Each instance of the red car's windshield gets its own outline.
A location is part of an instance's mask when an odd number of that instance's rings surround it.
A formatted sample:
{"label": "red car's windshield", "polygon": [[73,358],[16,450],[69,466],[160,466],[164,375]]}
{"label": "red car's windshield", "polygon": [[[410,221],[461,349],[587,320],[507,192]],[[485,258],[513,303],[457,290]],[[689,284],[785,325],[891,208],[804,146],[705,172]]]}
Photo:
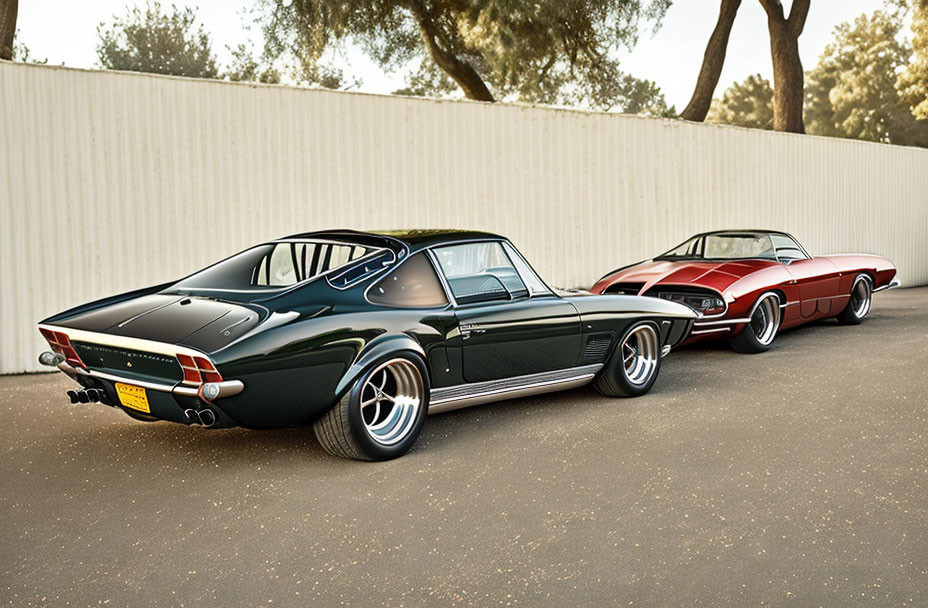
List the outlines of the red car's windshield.
{"label": "red car's windshield", "polygon": [[734,232],[730,233],[716,233],[701,235],[692,238],[675,248],[655,258],[662,260],[682,259],[699,260],[728,260],[758,258],[776,260],[777,256],[776,250],[769,234],[760,232]]}

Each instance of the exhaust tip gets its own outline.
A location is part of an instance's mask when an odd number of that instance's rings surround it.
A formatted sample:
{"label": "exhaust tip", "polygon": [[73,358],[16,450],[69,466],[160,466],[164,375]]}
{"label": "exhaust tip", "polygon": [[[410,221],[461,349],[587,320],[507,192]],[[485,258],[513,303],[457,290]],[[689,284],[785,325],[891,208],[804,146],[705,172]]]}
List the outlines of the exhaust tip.
{"label": "exhaust tip", "polygon": [[77,397],[80,403],[90,403],[90,398],[86,390],[83,389],[77,392]]}
{"label": "exhaust tip", "polygon": [[100,397],[98,389],[87,389],[86,392],[88,397],[90,401],[96,403],[100,401]]}
{"label": "exhaust tip", "polygon": [[79,399],[78,394],[76,391],[72,390],[68,390],[66,393],[70,400],[70,404],[74,404],[78,403]]}
{"label": "exhaust tip", "polygon": [[198,412],[198,416],[201,423],[204,427],[210,427],[216,423],[216,416],[214,412],[210,409],[205,409]]}
{"label": "exhaust tip", "polygon": [[188,409],[184,411],[184,416],[188,419],[191,424],[199,424],[200,422],[198,415],[196,410],[192,409]]}

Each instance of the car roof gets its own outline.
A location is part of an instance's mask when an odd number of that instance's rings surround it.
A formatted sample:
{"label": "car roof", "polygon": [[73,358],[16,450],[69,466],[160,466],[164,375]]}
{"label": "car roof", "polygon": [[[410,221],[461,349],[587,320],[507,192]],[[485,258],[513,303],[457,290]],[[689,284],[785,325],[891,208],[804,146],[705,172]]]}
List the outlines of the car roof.
{"label": "car roof", "polygon": [[765,229],[743,229],[739,230],[729,229],[719,230],[700,233],[690,238],[715,235],[730,235],[753,234],[768,234],[783,235],[792,238],[788,233],[781,231]]}
{"label": "car roof", "polygon": [[318,239],[344,241],[365,244],[377,245],[394,249],[398,246],[404,246],[411,251],[416,251],[437,245],[450,244],[458,242],[476,240],[505,240],[502,236],[487,232],[467,230],[441,229],[420,229],[385,231],[359,231],[347,230],[328,230],[302,233],[288,236],[278,240],[295,239]]}

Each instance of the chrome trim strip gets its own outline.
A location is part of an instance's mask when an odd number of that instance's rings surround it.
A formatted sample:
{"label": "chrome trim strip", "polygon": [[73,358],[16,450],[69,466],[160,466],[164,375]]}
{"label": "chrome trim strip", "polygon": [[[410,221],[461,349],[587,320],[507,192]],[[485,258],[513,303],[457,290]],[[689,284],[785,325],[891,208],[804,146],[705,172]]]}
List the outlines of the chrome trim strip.
{"label": "chrome trim strip", "polygon": [[430,394],[429,415],[490,402],[574,388],[587,384],[603,366],[601,363],[566,369],[527,375],[500,380],[495,380],[433,389]]}
{"label": "chrome trim strip", "polygon": [[178,354],[201,357],[208,357],[208,354],[192,348],[161,342],[131,337],[89,331],[47,324],[39,324],[38,327],[66,334],[72,342],[76,341],[154,353],[174,357]]}
{"label": "chrome trim strip", "polygon": [[694,322],[694,327],[698,327],[721,326],[733,325],[750,322],[750,318],[737,318],[733,319],[714,321],[702,322],[698,321],[698,320]]}
{"label": "chrome trim strip", "polygon": [[[65,373],[71,376],[78,375],[83,375],[110,381],[124,383],[145,388],[169,393],[174,391],[176,385],[159,383],[131,378],[127,378],[99,371],[75,368],[65,363],[61,363],[58,367]],[[194,391],[194,397],[197,391],[191,387],[185,387]]]}
{"label": "chrome trim strip", "polygon": [[[199,387],[194,387],[181,384],[174,385],[148,381],[132,378],[128,378],[108,373],[92,370],[75,368],[63,362],[57,366],[63,372],[73,378],[79,375],[132,385],[152,390],[171,393],[187,397],[199,397]],[[234,396],[244,391],[244,384],[239,380],[225,380],[216,384],[220,384],[220,393],[213,401],[221,398]]]}
{"label": "chrome trim strip", "polygon": [[883,286],[872,290],[872,293],[874,293],[886,290],[893,289],[897,288],[901,286],[901,282],[898,278],[894,277],[889,284]]}
{"label": "chrome trim strip", "polygon": [[715,333],[719,333],[731,331],[731,327],[719,327],[717,328],[709,329],[698,331],[692,331],[689,336],[701,335]]}

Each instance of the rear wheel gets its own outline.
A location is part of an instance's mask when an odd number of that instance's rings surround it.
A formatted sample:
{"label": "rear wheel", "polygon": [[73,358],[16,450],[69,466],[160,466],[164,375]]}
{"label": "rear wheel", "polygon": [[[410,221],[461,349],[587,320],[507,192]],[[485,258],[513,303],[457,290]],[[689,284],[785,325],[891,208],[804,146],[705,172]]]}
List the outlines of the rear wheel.
{"label": "rear wheel", "polygon": [[774,294],[769,294],[764,296],[757,302],[752,310],[749,323],[743,329],[739,335],[729,340],[729,344],[736,352],[750,354],[763,352],[769,349],[777,333],[780,322],[781,312],[779,298]]}
{"label": "rear wheel", "polygon": [[392,459],[405,454],[415,442],[420,432],[428,407],[429,383],[424,361],[415,354],[405,354],[387,358],[371,366],[358,380],[338,404],[313,424],[314,431],[322,447],[332,455],[354,459],[376,461]]}
{"label": "rear wheel", "polygon": [[655,382],[659,372],[661,361],[661,347],[656,326],[650,322],[640,322],[633,325],[622,338],[607,363],[594,380],[594,387],[603,395],[613,397],[633,397],[642,395],[648,392]]}
{"label": "rear wheel", "polygon": [[836,316],[837,320],[842,324],[854,325],[860,324],[867,315],[871,307],[872,297],[872,283],[867,275],[861,274],[856,277],[851,289],[850,297],[847,305],[843,311]]}

